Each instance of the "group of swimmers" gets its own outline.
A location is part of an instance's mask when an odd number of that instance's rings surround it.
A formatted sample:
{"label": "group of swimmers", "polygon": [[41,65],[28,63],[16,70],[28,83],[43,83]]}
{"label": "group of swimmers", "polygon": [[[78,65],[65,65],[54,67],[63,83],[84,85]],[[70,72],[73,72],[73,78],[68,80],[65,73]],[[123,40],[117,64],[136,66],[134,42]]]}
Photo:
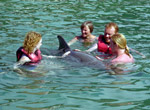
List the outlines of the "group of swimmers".
{"label": "group of swimmers", "polygon": [[[111,61],[112,64],[125,63],[132,63],[134,62],[134,58],[133,57],[129,52],[129,47],[127,46],[127,42],[125,36],[122,34],[118,33],[119,29],[117,24],[112,22],[106,24],[105,28],[104,35],[100,35],[99,37],[92,35],[93,29],[93,25],[91,21],[85,21],[81,26],[81,35],[79,36],[74,37],[71,41],[68,42],[68,45],[71,45],[77,41],[83,42],[83,43],[87,42],[92,43],[97,42],[92,47],[85,51],[88,52],[93,52],[94,50],[98,50],[96,51],[113,56],[113,58]],[[16,53],[17,59],[17,65],[35,65],[39,63],[42,59],[40,48],[42,44],[42,35],[36,32],[29,32],[25,37],[24,41],[23,46],[18,49]],[[104,60],[97,56],[95,57],[99,60]]]}
{"label": "group of swimmers", "polygon": [[[111,63],[132,63],[134,62],[134,58],[133,57],[129,52],[129,47],[127,46],[127,42],[125,36],[122,34],[118,33],[119,29],[117,24],[112,22],[106,24],[105,28],[104,35],[100,35],[99,37],[92,35],[93,29],[93,25],[91,21],[85,21],[81,26],[81,36],[78,36],[72,39],[68,44],[70,45],[74,43],[74,42],[78,40],[82,42],[95,42],[93,41],[97,40],[97,44],[96,42],[92,47],[85,51],[88,52],[94,52],[92,51],[97,50],[99,52],[103,52],[101,53],[108,54],[114,56],[114,59],[111,60]],[[97,56],[96,56],[100,61],[101,59],[101,58]]]}

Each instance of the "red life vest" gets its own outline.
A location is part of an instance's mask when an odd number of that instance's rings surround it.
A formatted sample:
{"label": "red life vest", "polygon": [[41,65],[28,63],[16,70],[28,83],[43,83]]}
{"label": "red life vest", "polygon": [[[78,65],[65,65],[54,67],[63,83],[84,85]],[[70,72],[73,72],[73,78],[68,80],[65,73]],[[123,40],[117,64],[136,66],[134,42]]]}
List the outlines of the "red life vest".
{"label": "red life vest", "polygon": [[111,47],[110,49],[109,45],[106,44],[104,40],[104,36],[102,35],[100,35],[98,39],[98,45],[97,43],[98,47],[98,51],[100,52],[104,52],[106,54],[112,54]]}
{"label": "red life vest", "polygon": [[16,53],[17,59],[18,62],[21,58],[23,54],[24,55],[28,57],[31,61],[27,63],[24,64],[28,65],[37,65],[41,60],[42,59],[41,52],[39,49],[35,51],[35,53],[28,54],[23,48],[24,47],[20,47],[17,51]]}

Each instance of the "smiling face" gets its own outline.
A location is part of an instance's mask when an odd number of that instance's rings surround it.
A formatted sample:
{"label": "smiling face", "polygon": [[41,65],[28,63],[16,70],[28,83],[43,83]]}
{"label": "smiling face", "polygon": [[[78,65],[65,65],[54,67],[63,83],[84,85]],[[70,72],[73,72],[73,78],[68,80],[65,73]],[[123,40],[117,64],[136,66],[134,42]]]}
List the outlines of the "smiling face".
{"label": "smiling face", "polygon": [[92,22],[90,21],[85,21],[87,22],[82,23],[81,27],[80,27],[82,35],[80,35],[84,38],[88,38],[86,37],[91,36],[91,34],[93,31],[93,27],[94,29]]}
{"label": "smiling face", "polygon": [[84,38],[88,38],[86,37],[90,36],[91,33],[89,28],[90,27],[86,26],[82,29],[81,28],[82,37]]}
{"label": "smiling face", "polygon": [[113,27],[109,27],[105,29],[104,37],[105,41],[105,42],[109,44],[110,42],[111,37],[114,33],[115,35],[115,28]]}

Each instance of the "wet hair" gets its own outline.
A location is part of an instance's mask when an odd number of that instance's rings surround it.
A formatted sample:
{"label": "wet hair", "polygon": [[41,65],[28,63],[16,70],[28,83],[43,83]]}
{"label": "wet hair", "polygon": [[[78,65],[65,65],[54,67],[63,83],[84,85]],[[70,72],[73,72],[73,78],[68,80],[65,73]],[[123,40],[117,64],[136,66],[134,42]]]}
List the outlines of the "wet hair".
{"label": "wet hair", "polygon": [[114,27],[115,29],[115,33],[118,33],[119,29],[118,25],[115,23],[111,22],[105,25],[105,29],[108,28]]}
{"label": "wet hair", "polygon": [[127,46],[127,42],[125,36],[122,34],[116,33],[118,34],[114,34],[111,38],[112,40],[119,48],[124,49],[125,49],[125,53],[130,57],[131,57],[129,53],[129,50]]}
{"label": "wet hair", "polygon": [[87,26],[90,30],[91,34],[93,32],[94,26],[93,28],[93,23],[90,21],[84,21],[86,22],[82,23],[81,28],[82,31],[83,29],[83,28]]}
{"label": "wet hair", "polygon": [[32,53],[34,49],[37,45],[41,39],[42,38],[41,34],[40,34],[36,32],[31,31],[30,33],[29,31],[26,35],[23,43],[23,47],[25,51],[29,54],[31,54]]}

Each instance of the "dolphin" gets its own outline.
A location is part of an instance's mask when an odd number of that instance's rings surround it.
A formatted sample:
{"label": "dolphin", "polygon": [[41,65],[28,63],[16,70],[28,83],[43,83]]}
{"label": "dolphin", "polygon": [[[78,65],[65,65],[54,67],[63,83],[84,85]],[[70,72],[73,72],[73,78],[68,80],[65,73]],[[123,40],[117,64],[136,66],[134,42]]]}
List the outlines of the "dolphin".
{"label": "dolphin", "polygon": [[64,58],[68,58],[66,59],[70,60],[74,62],[75,60],[76,62],[81,64],[82,63],[83,65],[92,67],[97,69],[104,70],[106,69],[106,67],[103,62],[99,60],[95,57],[90,54],[80,51],[76,51],[72,50],[71,49],[66,42],[62,36],[58,35],[57,37],[59,41],[59,49],[58,47],[59,52],[63,55],[64,53],[68,53],[68,55]]}

